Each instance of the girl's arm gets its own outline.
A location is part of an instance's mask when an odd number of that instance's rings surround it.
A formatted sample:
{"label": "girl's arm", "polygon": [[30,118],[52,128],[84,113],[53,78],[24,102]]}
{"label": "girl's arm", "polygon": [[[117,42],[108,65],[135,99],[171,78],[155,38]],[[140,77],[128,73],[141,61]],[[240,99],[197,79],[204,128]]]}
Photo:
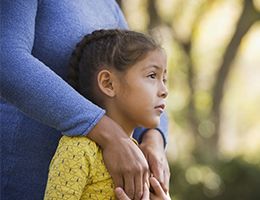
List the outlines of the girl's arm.
{"label": "girl's arm", "polygon": [[49,171],[47,184],[45,192],[44,200],[60,199],[64,199],[79,200],[85,187],[91,180],[89,176],[89,167],[91,163],[89,159],[88,151],[93,150],[90,148],[88,149],[86,144],[81,145],[87,141],[82,141],[79,137],[71,138],[65,136],[61,138],[61,139],[58,147],[49,167]]}

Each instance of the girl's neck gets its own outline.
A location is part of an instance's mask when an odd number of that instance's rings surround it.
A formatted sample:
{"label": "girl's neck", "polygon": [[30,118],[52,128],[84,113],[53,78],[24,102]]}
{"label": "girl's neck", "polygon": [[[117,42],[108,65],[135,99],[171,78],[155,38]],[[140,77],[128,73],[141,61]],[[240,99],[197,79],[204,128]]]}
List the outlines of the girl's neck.
{"label": "girl's neck", "polygon": [[127,135],[129,137],[131,137],[135,128],[138,126],[134,123],[122,113],[123,112],[119,109],[114,100],[107,100],[103,102],[103,107],[106,111],[106,115],[116,122],[124,131]]}
{"label": "girl's neck", "polygon": [[115,112],[109,112],[109,110],[107,110],[106,113],[107,116],[114,120],[117,124],[121,126],[121,127],[128,136],[131,137],[136,126],[132,125],[130,122],[124,119],[119,115]]}

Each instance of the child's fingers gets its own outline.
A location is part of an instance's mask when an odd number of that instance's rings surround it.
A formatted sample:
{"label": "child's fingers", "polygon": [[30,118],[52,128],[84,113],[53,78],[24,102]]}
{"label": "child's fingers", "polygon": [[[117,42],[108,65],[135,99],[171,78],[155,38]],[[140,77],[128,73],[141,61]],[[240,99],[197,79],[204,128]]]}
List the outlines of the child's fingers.
{"label": "child's fingers", "polygon": [[150,183],[154,191],[157,196],[161,196],[165,195],[165,193],[160,184],[155,177],[150,177]]}
{"label": "child's fingers", "polygon": [[148,189],[147,183],[145,183],[144,188],[144,190],[142,200],[149,200],[149,195],[150,191],[149,193],[149,187]]}
{"label": "child's fingers", "polygon": [[115,193],[118,200],[131,200],[126,194],[122,188],[121,187],[117,187],[115,190]]}

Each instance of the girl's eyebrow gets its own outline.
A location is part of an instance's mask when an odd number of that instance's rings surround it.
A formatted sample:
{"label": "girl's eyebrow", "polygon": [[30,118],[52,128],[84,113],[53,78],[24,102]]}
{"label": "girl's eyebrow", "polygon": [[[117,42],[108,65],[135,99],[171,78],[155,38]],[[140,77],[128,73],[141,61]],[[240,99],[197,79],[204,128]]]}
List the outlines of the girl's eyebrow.
{"label": "girl's eyebrow", "polygon": [[145,70],[151,68],[155,68],[156,70],[163,71],[163,73],[167,73],[167,69],[162,70],[164,69],[163,68],[157,65],[149,65],[143,69]]}

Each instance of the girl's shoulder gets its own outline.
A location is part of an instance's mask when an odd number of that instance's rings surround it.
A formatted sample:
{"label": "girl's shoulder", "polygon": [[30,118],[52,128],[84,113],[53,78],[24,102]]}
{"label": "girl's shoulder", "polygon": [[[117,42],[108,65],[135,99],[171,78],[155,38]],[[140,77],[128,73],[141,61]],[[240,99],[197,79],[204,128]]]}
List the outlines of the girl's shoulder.
{"label": "girl's shoulder", "polygon": [[97,143],[96,143],[85,136],[75,136],[71,137],[67,136],[63,136],[60,140],[59,142],[58,149],[62,151],[64,150],[76,152],[84,152],[89,154],[93,154],[99,152],[100,150],[100,148]]}

